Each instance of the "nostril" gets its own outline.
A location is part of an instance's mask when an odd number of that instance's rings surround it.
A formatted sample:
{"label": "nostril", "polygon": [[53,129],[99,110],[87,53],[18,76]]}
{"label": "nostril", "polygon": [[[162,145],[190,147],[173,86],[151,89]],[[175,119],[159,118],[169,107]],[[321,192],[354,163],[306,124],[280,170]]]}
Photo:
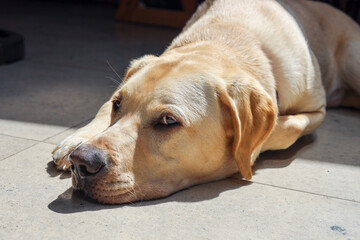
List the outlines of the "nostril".
{"label": "nostril", "polygon": [[97,174],[102,168],[104,166],[101,164],[94,164],[90,166],[85,165],[81,164],[78,166],[79,174],[82,176],[89,176]]}
{"label": "nostril", "polygon": [[87,166],[81,165],[79,167],[79,172],[81,176],[88,176],[89,174],[86,167]]}

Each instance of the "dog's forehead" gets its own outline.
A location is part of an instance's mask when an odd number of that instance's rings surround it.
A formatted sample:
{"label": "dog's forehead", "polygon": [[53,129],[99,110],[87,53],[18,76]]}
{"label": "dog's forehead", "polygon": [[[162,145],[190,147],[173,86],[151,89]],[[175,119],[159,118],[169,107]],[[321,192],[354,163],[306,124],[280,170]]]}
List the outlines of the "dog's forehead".
{"label": "dog's forehead", "polygon": [[163,100],[172,101],[171,98],[178,102],[184,101],[188,98],[191,98],[195,103],[198,99],[202,99],[204,94],[209,94],[213,91],[209,79],[212,78],[206,74],[200,66],[195,66],[191,60],[183,60],[182,62],[174,61],[164,62],[153,64],[146,66],[128,80],[123,86],[122,91],[127,93],[126,95],[136,98],[149,98],[153,99],[162,98]]}
{"label": "dog's forehead", "polygon": [[152,99],[160,99],[169,103],[173,103],[187,101],[196,102],[204,99],[206,95],[213,94],[214,90],[207,80],[207,76],[200,73],[192,72],[184,72],[180,74],[169,74],[165,77],[161,79],[153,80],[152,79],[148,80],[146,79],[134,84],[130,87],[126,88],[128,93],[133,93],[137,92],[138,96],[146,97],[146,96]]}
{"label": "dog's forehead", "polygon": [[180,78],[184,75],[198,72],[193,66],[191,60],[185,59],[184,58],[181,62],[180,59],[172,59],[170,60],[166,58],[148,64],[140,69],[128,80],[129,86],[136,86],[141,85],[142,88],[146,87],[150,88],[154,86],[159,84],[159,82],[163,82],[164,80],[169,81],[173,81],[176,79]]}
{"label": "dog's forehead", "polygon": [[148,78],[147,74],[139,74],[134,78],[127,82],[120,91],[125,94],[123,98],[126,102],[124,105],[130,104],[144,110],[151,115],[152,112],[156,112],[160,107],[168,106],[177,107],[190,122],[194,121],[200,117],[205,116],[209,113],[210,106],[215,106],[216,93],[214,88],[209,80],[209,76],[203,73],[186,70],[182,72],[171,72],[154,81],[154,79]]}

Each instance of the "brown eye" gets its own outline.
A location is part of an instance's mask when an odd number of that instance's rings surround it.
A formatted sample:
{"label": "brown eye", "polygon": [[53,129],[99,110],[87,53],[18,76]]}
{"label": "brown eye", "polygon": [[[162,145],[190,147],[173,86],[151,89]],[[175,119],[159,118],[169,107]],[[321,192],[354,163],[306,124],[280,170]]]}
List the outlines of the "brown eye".
{"label": "brown eye", "polygon": [[163,116],[160,121],[160,124],[168,126],[170,125],[174,125],[178,123],[175,118],[174,118],[170,116]]}
{"label": "brown eye", "polygon": [[113,111],[115,112],[119,110],[120,106],[120,101],[118,100],[116,101],[114,101],[113,104]]}

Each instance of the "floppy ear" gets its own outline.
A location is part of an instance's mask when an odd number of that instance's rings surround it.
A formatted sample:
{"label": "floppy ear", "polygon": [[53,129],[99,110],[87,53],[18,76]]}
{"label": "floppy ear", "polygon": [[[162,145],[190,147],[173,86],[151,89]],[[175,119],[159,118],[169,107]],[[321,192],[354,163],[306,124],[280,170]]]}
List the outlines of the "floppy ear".
{"label": "floppy ear", "polygon": [[233,155],[242,176],[243,177],[248,180],[252,178],[251,162],[253,157],[258,157],[256,156],[252,156],[256,148],[262,144],[271,132],[275,124],[277,109],[268,93],[267,94],[260,84],[256,83],[249,85],[250,84],[233,83],[225,89],[224,88],[218,92],[219,98],[222,103],[226,105],[229,110],[232,121],[233,131]]}
{"label": "floppy ear", "polygon": [[128,78],[129,78],[133,75],[139,70],[152,61],[152,60],[156,58],[156,56],[152,55],[146,55],[140,58],[136,59],[135,59],[130,62],[130,66],[128,67],[127,72],[123,80],[123,82],[126,82]]}

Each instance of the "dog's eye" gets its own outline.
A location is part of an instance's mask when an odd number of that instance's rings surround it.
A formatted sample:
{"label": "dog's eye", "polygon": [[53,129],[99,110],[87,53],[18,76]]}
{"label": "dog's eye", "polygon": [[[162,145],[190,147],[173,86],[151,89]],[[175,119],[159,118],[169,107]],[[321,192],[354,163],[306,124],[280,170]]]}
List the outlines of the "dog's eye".
{"label": "dog's eye", "polygon": [[113,104],[113,110],[114,112],[118,111],[118,110],[120,107],[120,101],[118,100],[116,101],[114,101]]}
{"label": "dog's eye", "polygon": [[168,115],[164,116],[163,116],[160,121],[160,124],[163,125],[170,126],[168,125],[173,125],[178,123],[176,119],[170,116],[166,116]]}

